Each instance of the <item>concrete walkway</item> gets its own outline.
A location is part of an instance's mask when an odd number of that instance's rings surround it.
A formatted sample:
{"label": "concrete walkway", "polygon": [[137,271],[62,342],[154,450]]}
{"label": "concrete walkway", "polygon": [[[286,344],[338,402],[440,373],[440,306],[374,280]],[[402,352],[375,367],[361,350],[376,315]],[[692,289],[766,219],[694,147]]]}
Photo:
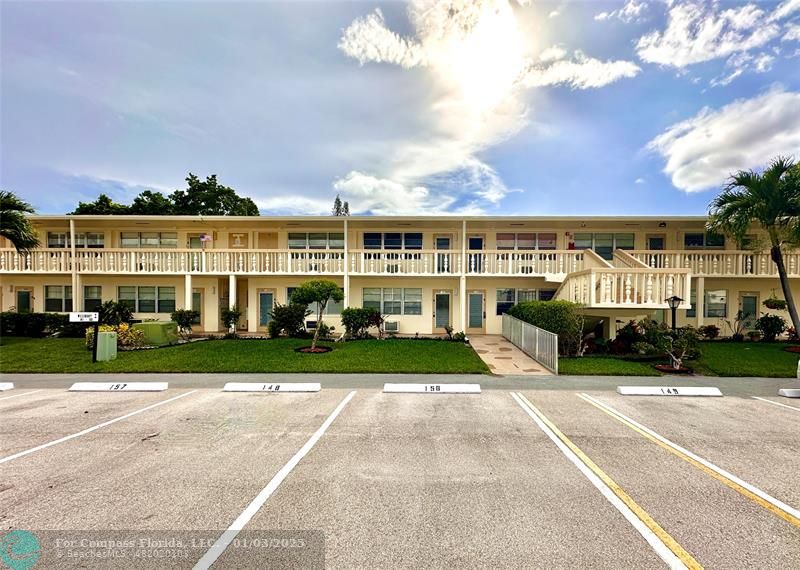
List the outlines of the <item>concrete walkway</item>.
{"label": "concrete walkway", "polygon": [[552,373],[500,335],[476,335],[469,338],[471,344],[477,353],[494,374],[507,375],[551,376]]}

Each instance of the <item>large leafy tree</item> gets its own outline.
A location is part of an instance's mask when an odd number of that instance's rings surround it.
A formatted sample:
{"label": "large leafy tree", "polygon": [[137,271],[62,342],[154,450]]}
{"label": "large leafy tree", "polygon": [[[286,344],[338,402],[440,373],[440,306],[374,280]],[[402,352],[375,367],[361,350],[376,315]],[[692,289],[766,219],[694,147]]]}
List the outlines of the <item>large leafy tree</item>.
{"label": "large leafy tree", "polygon": [[709,230],[726,234],[742,242],[749,228],[754,224],[760,225],[768,235],[770,246],[770,255],[777,268],[780,281],[791,319],[795,330],[800,330],[800,321],[788,278],[783,255],[784,248],[797,245],[800,234],[800,166],[787,157],[778,157],[762,172],[740,171],[732,175],[729,182],[720,194],[710,204]]}
{"label": "large leafy tree", "polygon": [[76,208],[71,214],[94,215],[124,215],[129,214],[129,206],[115,202],[107,195],[102,192],[94,202],[80,202]]}
{"label": "large leafy tree", "polygon": [[292,292],[291,302],[306,306],[316,302],[316,319],[317,317],[315,332],[312,342],[311,351],[313,352],[316,348],[325,310],[330,301],[341,302],[344,296],[342,290],[338,284],[333,281],[323,279],[321,280],[312,280],[306,282]]}
{"label": "large leafy tree", "polygon": [[187,190],[177,190],[169,196],[174,205],[174,213],[180,215],[219,215],[242,216],[258,216],[260,211],[252,199],[240,196],[231,188],[218,183],[216,175],[209,176],[203,181],[190,172],[186,180],[188,186]]}
{"label": "large leafy tree", "polygon": [[25,214],[34,212],[32,206],[21,199],[11,192],[7,191],[0,191],[0,235],[9,240],[18,252],[26,252],[39,246],[39,238],[30,221]]}
{"label": "large leafy tree", "polygon": [[170,199],[159,192],[154,192],[149,190],[145,190],[136,197],[128,210],[128,214],[139,215],[169,215],[174,213],[174,205]]}

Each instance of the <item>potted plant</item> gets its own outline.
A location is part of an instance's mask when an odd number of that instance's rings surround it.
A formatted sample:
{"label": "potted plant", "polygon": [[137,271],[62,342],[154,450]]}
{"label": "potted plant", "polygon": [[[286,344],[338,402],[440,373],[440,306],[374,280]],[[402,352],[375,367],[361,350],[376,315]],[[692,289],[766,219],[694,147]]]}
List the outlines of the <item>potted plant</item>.
{"label": "potted plant", "polygon": [[764,301],[763,305],[769,309],[774,310],[786,310],[787,306],[787,302],[785,300],[776,298],[774,295]]}
{"label": "potted plant", "polygon": [[744,339],[745,317],[743,310],[739,310],[736,315],[733,321],[729,320],[723,321],[727,324],[731,331],[731,340],[735,342],[742,342]]}
{"label": "potted plant", "polygon": [[761,332],[757,330],[752,330],[747,333],[748,338],[753,342],[758,342],[761,338]]}

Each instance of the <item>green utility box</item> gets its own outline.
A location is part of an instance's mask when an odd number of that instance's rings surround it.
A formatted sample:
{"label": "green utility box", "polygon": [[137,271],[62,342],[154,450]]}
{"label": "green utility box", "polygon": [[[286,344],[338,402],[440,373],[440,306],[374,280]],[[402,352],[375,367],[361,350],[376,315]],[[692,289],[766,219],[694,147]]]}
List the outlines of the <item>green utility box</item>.
{"label": "green utility box", "polygon": [[109,361],[117,358],[117,332],[100,332],[97,341],[97,361]]}
{"label": "green utility box", "polygon": [[144,331],[145,344],[158,346],[176,343],[178,339],[178,334],[177,323],[172,321],[165,322],[161,321],[154,321],[152,322],[143,322],[132,325],[132,329],[138,329]]}

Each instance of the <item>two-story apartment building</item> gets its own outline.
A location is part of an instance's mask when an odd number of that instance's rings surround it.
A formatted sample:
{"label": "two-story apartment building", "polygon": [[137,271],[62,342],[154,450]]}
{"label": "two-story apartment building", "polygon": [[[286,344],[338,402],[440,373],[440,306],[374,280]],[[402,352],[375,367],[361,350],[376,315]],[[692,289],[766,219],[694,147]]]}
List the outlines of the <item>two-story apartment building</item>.
{"label": "two-story apartment building", "polygon": [[[721,324],[742,309],[753,321],[763,310],[762,301],[773,294],[782,297],[776,269],[767,252],[738,248],[735,242],[704,232],[705,217],[503,217],[473,216],[362,217],[78,216],[32,216],[43,246],[28,254],[19,254],[6,243],[0,243],[0,306],[2,310],[61,311],[96,309],[103,300],[129,302],[138,318],[167,319],[175,308],[193,308],[202,313],[196,331],[221,331],[220,312],[224,306],[241,308],[240,330],[254,332],[265,331],[274,303],[286,303],[293,289],[307,279],[325,277],[340,283],[346,300],[327,309],[328,319],[336,326],[342,306],[376,307],[385,314],[392,330],[409,335],[442,333],[446,324],[470,334],[500,333],[502,314],[517,301],[563,299],[583,303],[589,315],[603,320],[606,334],[613,336],[618,322],[644,315],[665,319],[666,298],[676,295],[685,300],[679,312],[679,324]],[[789,253],[786,263],[800,299],[800,253]],[[760,233],[754,230],[751,240],[756,244]]]}

